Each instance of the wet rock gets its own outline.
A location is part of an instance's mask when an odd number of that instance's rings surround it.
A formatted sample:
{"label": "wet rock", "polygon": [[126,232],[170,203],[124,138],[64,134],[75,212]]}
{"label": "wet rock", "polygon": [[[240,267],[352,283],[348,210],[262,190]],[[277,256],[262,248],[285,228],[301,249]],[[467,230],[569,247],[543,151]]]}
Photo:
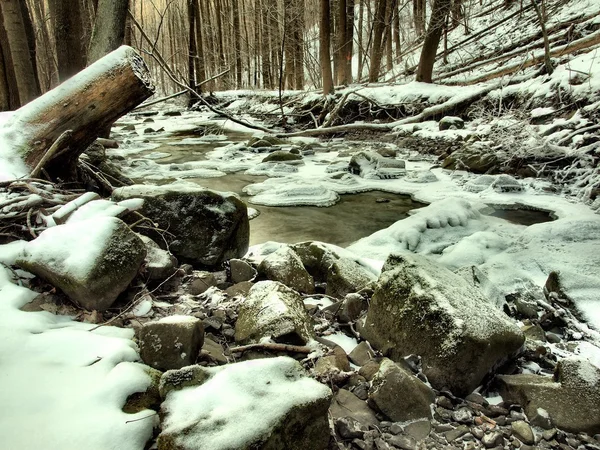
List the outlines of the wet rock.
{"label": "wet rock", "polygon": [[218,192],[198,187],[135,185],[117,189],[113,193],[113,198],[121,200],[132,198],[144,198],[144,203],[139,212],[158,224],[159,228],[170,231],[164,237],[150,229],[143,232],[162,246],[164,238],[170,251],[181,261],[208,266],[215,266],[230,258],[242,257],[247,251],[249,239],[249,225],[246,205],[233,194]]}
{"label": "wet rock", "polygon": [[528,423],[522,420],[518,420],[511,423],[511,428],[513,435],[519,439],[523,444],[531,445],[535,444],[535,436],[531,428]]}
{"label": "wet rock", "polygon": [[231,282],[235,284],[246,281],[253,281],[257,275],[257,271],[249,264],[246,261],[238,259],[229,259],[230,271],[230,276]]}
{"label": "wet rock", "polygon": [[583,359],[571,358],[558,361],[555,378],[543,376],[526,374],[498,376],[500,394],[505,400],[523,405],[527,416],[532,417],[537,414],[538,409],[542,409],[547,412],[553,425],[564,430],[574,432],[585,432],[593,434],[600,432],[600,369]]}
{"label": "wet rock", "polygon": [[256,343],[265,338],[271,338],[277,341],[292,344],[306,344],[313,336],[310,316],[306,312],[303,300],[297,292],[278,282],[272,281],[261,281],[252,287],[245,301],[241,304],[235,328],[235,341],[241,343]]}
{"label": "wet rock", "polygon": [[275,136],[269,135],[265,135],[263,136],[254,136],[250,138],[247,145],[252,148],[265,147],[278,146],[285,145],[286,141]]}
{"label": "wet rock", "polygon": [[163,116],[172,117],[180,116],[182,115],[181,111],[175,110],[171,110],[169,111],[165,111],[161,114],[163,114]]}
{"label": "wet rock", "polygon": [[331,404],[329,412],[333,419],[335,420],[342,417],[350,417],[362,424],[375,426],[379,425],[379,421],[372,409],[370,409],[366,403],[349,391],[345,389],[340,389],[336,394]]}
{"label": "wet rock", "polygon": [[380,363],[379,362],[374,360],[370,360],[359,369],[359,374],[364,377],[367,381],[371,381],[375,375],[379,370]]}
{"label": "wet rock", "polygon": [[325,282],[327,278],[328,269],[339,257],[323,243],[319,242],[308,241],[291,245],[291,247],[297,254],[305,268],[316,281]]}
{"label": "wet rock", "polygon": [[374,353],[367,341],[363,341],[358,344],[351,352],[348,356],[352,362],[358,366],[363,366],[374,357]]}
{"label": "wet rock", "polygon": [[295,252],[289,246],[281,246],[278,250],[268,255],[261,263],[258,268],[260,274],[271,280],[280,282],[292,289],[302,293],[314,293],[314,280],[304,267],[301,260]]}
{"label": "wet rock", "polygon": [[413,438],[417,441],[421,441],[427,438],[431,432],[432,428],[430,420],[416,420],[405,425],[404,430],[405,433]]}
{"label": "wet rock", "polygon": [[18,266],[40,277],[61,290],[74,302],[85,309],[103,311],[110,307],[120,293],[124,291],[136,275],[146,255],[146,248],[141,239],[122,221],[113,217],[100,217],[53,227],[44,231],[35,239],[25,245],[22,254],[15,260]]}
{"label": "wet rock", "polygon": [[316,363],[314,371],[317,377],[326,377],[337,372],[346,372],[350,370],[348,358],[345,352],[341,347],[338,346],[333,349],[333,354],[319,358]]}
{"label": "wet rock", "polygon": [[463,278],[427,258],[416,255],[397,256],[393,255],[386,261],[370,304],[369,310],[361,333],[373,346],[397,361],[410,353],[422,356],[423,371],[434,388],[441,390],[445,388],[449,389],[456,395],[462,396],[472,392],[491,368],[522,345],[524,338],[517,325]]}
{"label": "wet rock", "polygon": [[214,274],[209,272],[203,271],[194,272],[194,278],[190,283],[188,288],[190,295],[199,295],[203,293],[211,287],[217,286],[218,282]]}
{"label": "wet rock", "polygon": [[493,153],[487,152],[483,149],[472,147],[467,147],[456,151],[442,161],[442,167],[451,170],[468,170],[475,173],[487,173],[496,172],[502,161]]}
{"label": "wet rock", "polygon": [[346,258],[341,258],[331,264],[327,272],[327,281],[326,294],[336,298],[342,298],[351,293],[356,293],[365,287],[370,283],[376,280],[376,276],[353,260]]}
{"label": "wet rock", "polygon": [[338,312],[338,318],[340,322],[344,323],[348,323],[353,322],[361,316],[363,312],[366,312],[368,305],[366,299],[361,295],[356,293],[352,293],[346,295],[342,301],[342,304]]}
{"label": "wet rock", "polygon": [[464,129],[464,121],[460,117],[452,116],[444,116],[439,122],[439,131],[454,129]]}
{"label": "wet rock", "polygon": [[369,398],[377,407],[383,413],[393,421],[405,421],[431,417],[431,405],[434,401],[435,395],[431,389],[411,373],[402,368],[386,357],[381,363],[379,370],[372,379],[372,387],[369,394]]}
{"label": "wet rock", "polygon": [[135,125],[131,124],[127,124],[122,127],[122,131],[134,131],[136,130]]}
{"label": "wet rock", "polygon": [[350,417],[339,417],[335,422],[335,428],[339,436],[343,439],[356,439],[354,438],[362,439],[366,431],[368,431],[368,427],[362,424],[358,421]]}
{"label": "wet rock", "polygon": [[294,163],[301,162],[303,158],[302,155],[297,154],[287,151],[279,150],[271,153],[264,158],[263,158],[262,162],[292,162]]}
{"label": "wet rock", "polygon": [[178,263],[176,258],[169,252],[160,248],[152,239],[142,235],[138,235],[144,243],[146,248],[146,256],[144,266],[149,280],[164,280],[172,275],[177,269]]}
{"label": "wet rock", "polygon": [[535,413],[530,419],[530,424],[533,426],[544,429],[544,430],[548,430],[552,428],[552,423],[549,414],[543,408],[538,408]]}
{"label": "wet rock", "polygon": [[465,424],[469,424],[472,423],[473,419],[473,414],[469,408],[463,407],[462,407],[452,413],[452,419],[456,422]]}
{"label": "wet rock", "polygon": [[145,323],[139,331],[138,340],[141,358],[147,365],[160,370],[178,369],[193,364],[203,344],[204,338],[204,328],[200,319],[190,316],[169,316],[156,321]]}
{"label": "wet rock", "polygon": [[445,431],[444,436],[448,442],[449,443],[451,443],[456,440],[467,434],[470,430],[469,429],[466,425],[460,425],[454,429],[446,432]]}
{"label": "wet rock", "polygon": [[254,360],[207,369],[203,371],[206,376],[199,385],[186,387],[180,390],[169,392],[162,406],[163,412],[162,431],[157,440],[158,450],[244,450],[252,448],[279,450],[321,450],[326,447],[330,437],[327,414],[331,399],[331,391],[325,386],[307,377],[299,363],[287,357]]}
{"label": "wet rock", "polygon": [[481,440],[485,448],[493,448],[498,446],[502,446],[504,441],[503,434],[499,431],[487,431]]}

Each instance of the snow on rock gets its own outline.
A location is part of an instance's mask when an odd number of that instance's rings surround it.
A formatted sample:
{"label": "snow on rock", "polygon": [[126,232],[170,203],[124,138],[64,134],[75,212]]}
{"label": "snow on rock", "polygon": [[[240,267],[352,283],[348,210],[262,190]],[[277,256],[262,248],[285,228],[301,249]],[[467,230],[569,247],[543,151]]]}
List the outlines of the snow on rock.
{"label": "snow on rock", "polygon": [[332,395],[329,388],[306,376],[299,363],[288,357],[252,360],[216,368],[203,369],[203,384],[169,392],[162,406],[165,417],[162,431],[158,439],[158,450],[243,450],[251,448],[268,448],[274,450],[321,450],[326,447],[330,437],[327,415]]}
{"label": "snow on rock", "polygon": [[[152,435],[153,419],[138,420],[152,415],[151,411],[144,411],[134,414],[126,414],[121,409],[129,396],[137,392],[145,392],[151,381],[143,366],[132,362],[139,359],[132,341],[133,331],[111,327],[103,327],[92,331],[93,325],[73,321],[68,317],[53,315],[47,312],[25,312],[18,310],[38,294],[12,283],[10,271],[0,266],[0,359],[2,363],[2,387],[0,391],[0,401],[6,412],[0,421],[0,432],[3,448],[25,450],[50,449],[73,450],[87,449],[92,450],[118,449],[123,450],[142,450]],[[7,264],[14,264],[12,245],[0,246],[0,259]]]}
{"label": "snow on rock", "polygon": [[310,317],[307,312],[301,296],[295,291],[277,281],[262,281],[255,284],[251,289],[248,295],[241,305],[235,328],[235,341],[242,343],[257,343],[264,339],[273,339],[279,342],[284,342],[294,344],[300,343],[305,344],[313,338],[313,331]]}
{"label": "snow on rock", "polygon": [[315,287],[314,279],[306,270],[296,252],[288,246],[282,246],[276,251],[267,256],[261,263],[258,268],[258,272],[270,280],[278,281],[295,290],[298,292],[310,294],[314,293]]}
{"label": "snow on rock", "polygon": [[25,245],[22,253],[17,260],[17,264],[22,268],[39,276],[61,290],[75,302],[86,309],[103,311],[110,307],[120,293],[124,291],[135,276],[144,259],[146,252],[144,244],[138,236],[122,221],[113,217],[101,217],[48,228],[35,239]]}
{"label": "snow on rock", "polygon": [[298,167],[286,163],[274,162],[262,162],[247,170],[244,174],[257,176],[278,177],[283,177],[287,176],[291,173],[298,173]]}
{"label": "snow on rock", "polygon": [[331,206],[339,201],[339,196],[336,192],[325,187],[319,183],[312,183],[305,180],[293,178],[286,178],[273,181],[269,179],[261,183],[247,186],[242,190],[251,196],[250,203],[268,206],[315,206],[324,207]]}
{"label": "snow on rock", "polygon": [[467,395],[473,391],[492,367],[520,347],[525,340],[517,324],[493,305],[483,294],[464,279],[426,257],[414,255],[397,256],[392,254],[386,261],[373,296],[361,334],[375,347],[397,362],[409,354],[416,354],[422,357],[424,372],[432,386],[437,389],[449,388],[455,395]]}

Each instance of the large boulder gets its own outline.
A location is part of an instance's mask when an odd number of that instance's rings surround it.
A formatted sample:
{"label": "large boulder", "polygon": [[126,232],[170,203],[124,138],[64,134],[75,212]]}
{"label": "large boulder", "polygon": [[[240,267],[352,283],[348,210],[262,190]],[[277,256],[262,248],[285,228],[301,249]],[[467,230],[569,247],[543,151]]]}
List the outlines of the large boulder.
{"label": "large boulder", "polygon": [[313,294],[315,289],[314,279],[306,270],[297,254],[289,246],[282,246],[276,251],[268,255],[261,263],[258,268],[259,273],[271,280],[278,281],[299,292]]}
{"label": "large boulder", "polygon": [[240,307],[235,329],[235,341],[242,343],[257,343],[266,338],[271,338],[279,342],[294,344],[306,344],[313,336],[311,319],[306,310],[302,298],[298,293],[279,282],[273,281],[261,281],[252,287],[247,297]]}
{"label": "large boulder", "polygon": [[349,258],[340,258],[329,266],[327,273],[327,281],[326,294],[333,297],[342,298],[348,294],[357,292],[366,287],[369,283],[374,282],[377,278],[373,273]]}
{"label": "large boulder", "polygon": [[57,226],[47,229],[35,239],[25,245],[22,254],[15,260],[18,266],[40,277],[61,290],[72,300],[85,309],[104,311],[112,305],[119,294],[123,292],[136,275],[146,255],[146,248],[141,239],[122,221],[113,217],[100,217]]}
{"label": "large boulder", "polygon": [[484,295],[463,278],[425,257],[417,255],[396,256],[391,254],[383,268],[362,331],[364,337],[375,347],[395,361],[410,354],[416,354],[422,357],[423,371],[433,387],[439,390],[449,389],[457,395],[468,395],[491,369],[523,344],[525,338],[518,326],[501,311],[496,308]]}
{"label": "large boulder", "polygon": [[161,245],[166,242],[168,248],[180,261],[207,266],[215,266],[230,258],[242,257],[247,251],[249,240],[249,225],[247,207],[241,200],[231,193],[222,193],[208,189],[177,185],[155,186],[136,185],[117,189],[112,194],[113,199],[143,198],[145,202],[139,212],[157,224],[158,228],[167,231],[161,234],[147,227],[145,233]]}
{"label": "large boulder", "polygon": [[158,450],[239,450],[258,449],[273,450],[324,450],[329,442],[328,410],[332,395],[330,389],[307,376],[299,363],[288,357],[279,357],[249,361],[208,369],[201,369],[205,376],[199,377],[201,384],[169,392],[162,406],[164,416],[161,433],[158,438]]}
{"label": "large boulder", "polygon": [[378,153],[373,151],[362,151],[353,155],[350,160],[349,167],[349,171],[364,178],[373,179],[379,179],[396,178],[406,174],[405,165],[405,161],[392,158],[385,158]]}
{"label": "large boulder", "polygon": [[559,361],[554,377],[529,374],[498,376],[499,391],[505,401],[517,403],[523,406],[530,420],[541,413],[547,415],[554,426],[570,432],[586,432],[593,435],[600,432],[600,368],[594,365],[585,359],[575,358],[570,358]]}
{"label": "large boulder", "polygon": [[432,389],[407,370],[401,367],[386,357],[381,363],[378,371],[374,376],[369,394],[369,398],[377,407],[381,411],[394,422],[405,422],[423,418],[432,419],[431,406],[434,402],[435,396]]}
{"label": "large boulder", "polygon": [[323,282],[327,280],[328,271],[329,267],[340,257],[330,249],[326,244],[315,241],[307,241],[291,245],[291,247],[299,257],[302,263],[310,275],[317,281]]}

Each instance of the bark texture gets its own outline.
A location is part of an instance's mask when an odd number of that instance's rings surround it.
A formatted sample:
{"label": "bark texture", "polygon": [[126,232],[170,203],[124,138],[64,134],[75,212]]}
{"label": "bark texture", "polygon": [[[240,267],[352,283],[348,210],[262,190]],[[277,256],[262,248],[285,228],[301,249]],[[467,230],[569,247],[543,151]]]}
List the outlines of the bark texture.
{"label": "bark texture", "polygon": [[88,52],[87,61],[88,65],[91,64],[122,45],[124,41],[128,6],[130,0],[99,0],[98,2],[95,22]]}

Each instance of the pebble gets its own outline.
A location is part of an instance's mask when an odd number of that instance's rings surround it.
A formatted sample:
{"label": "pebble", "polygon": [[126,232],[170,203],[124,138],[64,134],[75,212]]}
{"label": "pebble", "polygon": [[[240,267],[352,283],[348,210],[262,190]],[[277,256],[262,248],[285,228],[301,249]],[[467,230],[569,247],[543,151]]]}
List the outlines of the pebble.
{"label": "pebble", "polygon": [[514,436],[515,436],[521,441],[526,444],[530,445],[535,444],[535,436],[531,428],[528,423],[522,420],[517,420],[511,424],[511,428]]}
{"label": "pebble", "polygon": [[389,437],[388,442],[395,447],[405,450],[418,450],[418,445],[417,441],[413,437],[404,435],[394,435]]}
{"label": "pebble", "polygon": [[492,448],[503,444],[503,436],[501,432],[497,431],[490,431],[484,434],[481,440],[485,448]]}
{"label": "pebble", "polygon": [[460,426],[452,430],[445,432],[444,435],[449,444],[450,443],[454,441],[468,433],[469,433],[469,429],[468,427],[464,425],[460,425]]}
{"label": "pebble", "polygon": [[472,423],[473,415],[471,411],[467,408],[466,407],[462,407],[452,413],[452,419],[457,422],[465,424],[469,424]]}

